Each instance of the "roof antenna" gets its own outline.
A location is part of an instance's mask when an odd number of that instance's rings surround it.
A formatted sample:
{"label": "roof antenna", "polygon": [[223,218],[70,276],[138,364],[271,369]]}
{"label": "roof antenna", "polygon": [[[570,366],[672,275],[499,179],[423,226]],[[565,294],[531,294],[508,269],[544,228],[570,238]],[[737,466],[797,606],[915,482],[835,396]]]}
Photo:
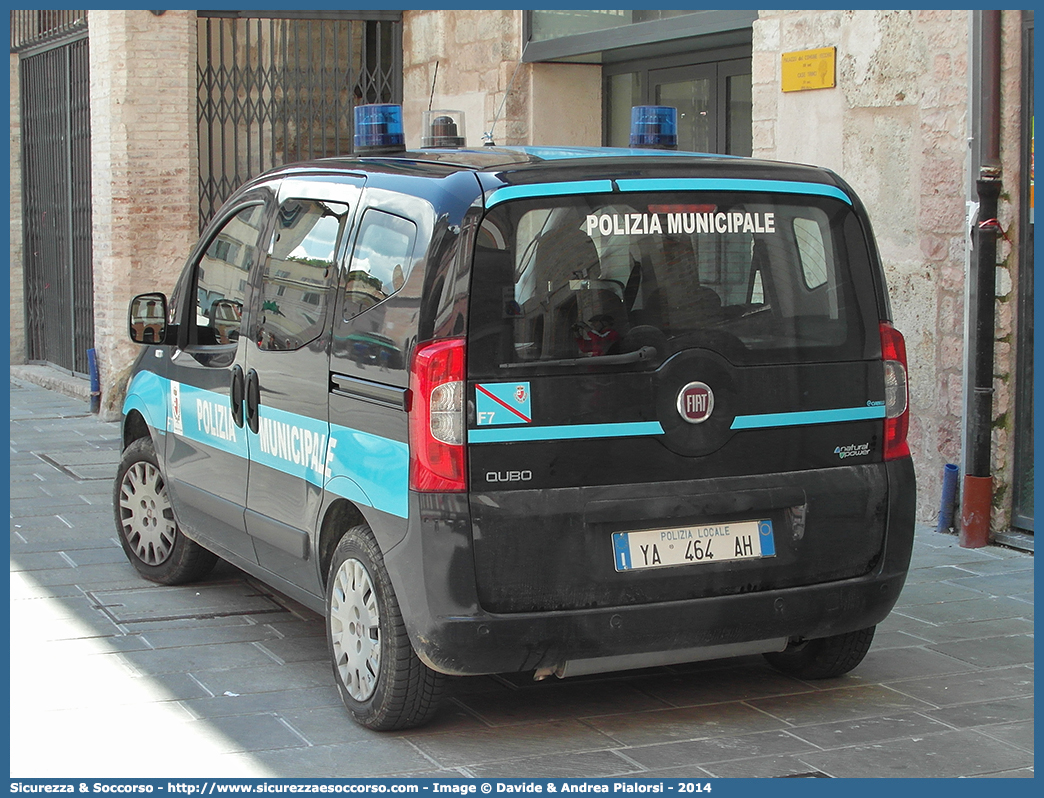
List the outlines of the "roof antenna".
{"label": "roof antenna", "polygon": [[435,66],[433,76],[431,94],[429,100],[429,106],[428,110],[431,111],[436,84],[439,63],[437,59]]}
{"label": "roof antenna", "polygon": [[507,99],[510,94],[518,69],[521,64],[521,57],[517,62],[508,86],[501,103],[494,117],[488,132],[483,133],[484,146],[491,147],[496,146],[493,135],[495,126],[505,105]]}

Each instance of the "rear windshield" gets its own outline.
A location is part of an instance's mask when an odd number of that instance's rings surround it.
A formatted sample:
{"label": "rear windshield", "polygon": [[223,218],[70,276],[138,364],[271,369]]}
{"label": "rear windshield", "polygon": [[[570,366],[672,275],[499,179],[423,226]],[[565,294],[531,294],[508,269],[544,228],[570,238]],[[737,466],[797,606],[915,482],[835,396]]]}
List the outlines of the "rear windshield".
{"label": "rear windshield", "polygon": [[873,290],[868,273],[855,281],[864,288],[857,292],[851,272],[869,269],[869,255],[851,207],[836,199],[776,194],[682,193],[599,195],[506,202],[484,216],[476,241],[470,316],[470,357],[472,373],[514,369],[552,370],[575,363],[613,368],[653,368],[675,352],[691,348],[711,348],[737,364],[825,361],[862,358],[869,324],[876,329]]}

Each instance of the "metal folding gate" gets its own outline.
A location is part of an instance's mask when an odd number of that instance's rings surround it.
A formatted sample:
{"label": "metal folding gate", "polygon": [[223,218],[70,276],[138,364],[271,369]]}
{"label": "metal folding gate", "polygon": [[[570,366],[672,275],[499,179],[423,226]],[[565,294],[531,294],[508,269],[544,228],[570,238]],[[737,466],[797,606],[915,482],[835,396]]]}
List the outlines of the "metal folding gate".
{"label": "metal folding gate", "polygon": [[94,346],[89,81],[88,47],[85,12],[63,12],[84,16],[65,25],[60,43],[51,42],[20,52],[20,93],[21,97],[24,255],[27,354],[30,361],[43,361],[82,375],[88,371],[87,350]]}
{"label": "metal folding gate", "polygon": [[198,15],[198,89],[200,229],[239,184],[271,167],[300,160],[351,153],[354,132],[353,108],[359,103],[402,102],[402,38],[401,11],[290,12],[200,11]]}

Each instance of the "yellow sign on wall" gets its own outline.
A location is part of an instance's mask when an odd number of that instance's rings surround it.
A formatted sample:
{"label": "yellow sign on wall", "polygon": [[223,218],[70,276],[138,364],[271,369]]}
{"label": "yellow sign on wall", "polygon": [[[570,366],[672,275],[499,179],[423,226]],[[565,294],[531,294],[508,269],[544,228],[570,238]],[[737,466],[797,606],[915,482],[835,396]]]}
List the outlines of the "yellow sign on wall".
{"label": "yellow sign on wall", "polygon": [[835,87],[835,74],[836,46],[816,49],[792,52],[782,54],[782,91],[788,92]]}

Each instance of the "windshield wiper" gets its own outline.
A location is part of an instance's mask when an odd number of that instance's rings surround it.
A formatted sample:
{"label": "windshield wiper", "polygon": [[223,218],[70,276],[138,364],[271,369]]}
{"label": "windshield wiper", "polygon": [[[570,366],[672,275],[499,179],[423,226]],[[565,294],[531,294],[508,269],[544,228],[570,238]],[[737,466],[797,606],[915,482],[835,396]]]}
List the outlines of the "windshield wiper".
{"label": "windshield wiper", "polygon": [[519,368],[533,366],[562,366],[585,365],[619,365],[651,361],[658,355],[655,347],[646,345],[634,351],[622,354],[547,360],[540,360],[500,364],[500,368]]}

